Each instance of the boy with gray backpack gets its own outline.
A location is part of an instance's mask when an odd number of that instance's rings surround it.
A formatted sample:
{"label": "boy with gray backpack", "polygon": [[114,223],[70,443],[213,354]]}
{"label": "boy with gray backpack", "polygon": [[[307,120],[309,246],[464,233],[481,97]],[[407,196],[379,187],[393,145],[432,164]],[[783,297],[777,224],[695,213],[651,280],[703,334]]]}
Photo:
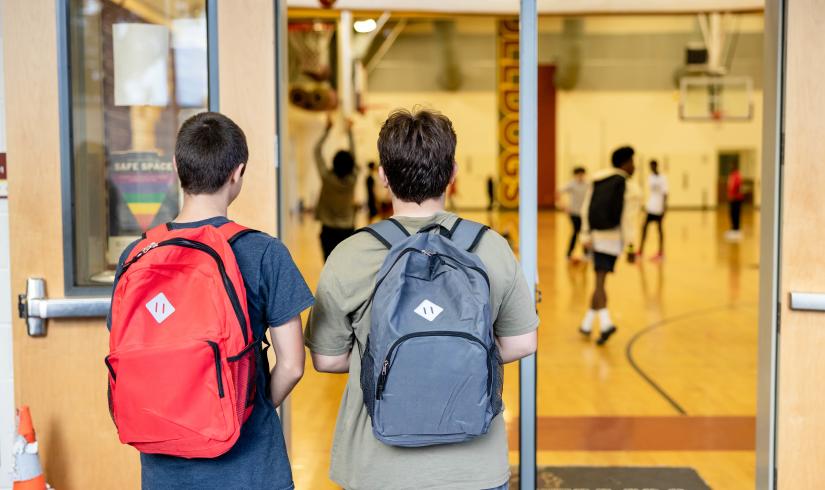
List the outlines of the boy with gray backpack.
{"label": "boy with gray backpack", "polygon": [[369,226],[340,244],[329,257],[319,280],[316,301],[305,334],[316,371],[350,373],[338,418],[332,455],[331,479],[348,490],[433,488],[477,490],[506,487],[509,477],[507,438],[502,414],[502,365],[535,352],[538,321],[533,294],[529,291],[518,264],[505,239],[486,227],[444,211],[444,194],[455,176],[455,134],[448,118],[432,111],[395,111],[382,126],[378,144],[381,163],[378,180],[391,192],[395,214],[392,219]]}

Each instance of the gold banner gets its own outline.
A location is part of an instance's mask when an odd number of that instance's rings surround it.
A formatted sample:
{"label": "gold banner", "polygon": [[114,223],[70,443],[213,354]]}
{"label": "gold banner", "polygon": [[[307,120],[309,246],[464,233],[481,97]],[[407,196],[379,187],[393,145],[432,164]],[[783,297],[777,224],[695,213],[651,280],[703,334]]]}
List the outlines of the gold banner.
{"label": "gold banner", "polygon": [[511,209],[518,208],[519,202],[519,190],[518,186],[519,168],[519,144],[518,137],[519,115],[519,78],[519,29],[518,18],[499,20],[497,26],[497,85],[499,122],[498,126],[499,130],[498,138],[499,142],[499,174],[498,199],[501,207]]}

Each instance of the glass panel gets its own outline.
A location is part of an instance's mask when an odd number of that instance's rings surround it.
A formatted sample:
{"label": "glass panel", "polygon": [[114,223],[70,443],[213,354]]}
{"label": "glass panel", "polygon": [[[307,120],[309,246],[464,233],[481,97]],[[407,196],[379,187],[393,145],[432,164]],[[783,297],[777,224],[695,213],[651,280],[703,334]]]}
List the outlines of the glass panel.
{"label": "glass panel", "polygon": [[74,286],[91,286],[111,283],[118,258],[125,247],[150,227],[171,220],[179,210],[180,192],[173,165],[174,140],[177,129],[186,118],[208,108],[208,90],[206,0],[71,0],[69,7],[69,53],[74,255]]}

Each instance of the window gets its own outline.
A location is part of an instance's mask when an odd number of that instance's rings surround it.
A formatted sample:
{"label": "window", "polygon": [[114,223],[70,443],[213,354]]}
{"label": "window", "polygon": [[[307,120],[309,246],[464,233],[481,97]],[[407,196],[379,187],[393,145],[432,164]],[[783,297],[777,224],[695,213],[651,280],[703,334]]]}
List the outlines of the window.
{"label": "window", "polygon": [[125,247],[152,226],[171,220],[177,214],[181,202],[179,187],[173,164],[174,143],[177,130],[186,118],[209,108],[209,65],[207,22],[207,0],[70,0],[64,13],[66,29],[61,68],[63,161],[64,245],[67,293],[101,286],[110,287],[118,259]]}

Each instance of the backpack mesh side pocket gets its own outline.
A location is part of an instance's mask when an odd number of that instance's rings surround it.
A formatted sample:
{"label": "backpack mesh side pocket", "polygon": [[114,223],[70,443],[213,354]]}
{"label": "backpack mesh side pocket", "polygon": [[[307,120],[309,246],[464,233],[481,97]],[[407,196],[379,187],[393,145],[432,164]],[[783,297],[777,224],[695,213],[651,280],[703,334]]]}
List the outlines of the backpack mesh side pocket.
{"label": "backpack mesh side pocket", "polygon": [[374,370],[375,362],[370,351],[370,341],[368,336],[361,363],[361,370],[360,379],[364,402],[370,417],[373,417],[376,391],[374,376]]}
{"label": "backpack mesh side pocket", "polygon": [[255,389],[256,366],[255,359],[255,347],[256,343],[253,343],[239,354],[228,359],[233,378],[234,384],[236,388],[236,404],[235,408],[239,420],[243,421],[246,409],[254,403]]}
{"label": "backpack mesh side pocket", "polygon": [[502,412],[503,410],[503,387],[504,373],[502,360],[497,348],[495,346],[490,350],[491,364],[493,369],[492,378],[492,383],[490,396],[491,402],[491,406],[494,416]]}

